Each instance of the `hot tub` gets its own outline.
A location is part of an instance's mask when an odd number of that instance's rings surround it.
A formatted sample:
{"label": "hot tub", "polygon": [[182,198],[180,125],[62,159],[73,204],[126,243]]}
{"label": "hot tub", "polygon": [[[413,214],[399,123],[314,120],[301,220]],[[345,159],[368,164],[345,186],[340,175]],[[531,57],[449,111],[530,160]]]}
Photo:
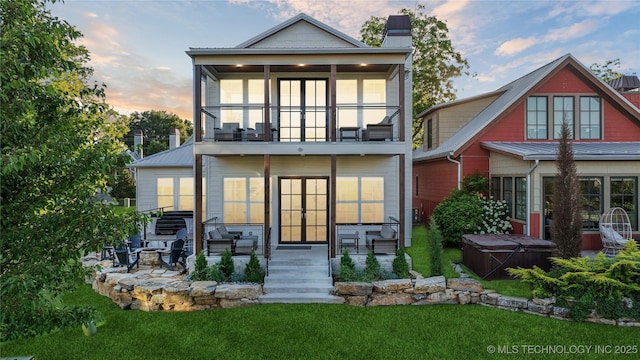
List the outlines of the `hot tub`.
{"label": "hot tub", "polygon": [[552,267],[549,257],[553,256],[556,247],[553,242],[523,235],[513,234],[499,235],[491,234],[483,235],[471,234],[463,236],[463,264],[479,276],[485,279],[507,279],[511,278],[505,268],[516,267],[531,268],[535,265],[547,271]]}

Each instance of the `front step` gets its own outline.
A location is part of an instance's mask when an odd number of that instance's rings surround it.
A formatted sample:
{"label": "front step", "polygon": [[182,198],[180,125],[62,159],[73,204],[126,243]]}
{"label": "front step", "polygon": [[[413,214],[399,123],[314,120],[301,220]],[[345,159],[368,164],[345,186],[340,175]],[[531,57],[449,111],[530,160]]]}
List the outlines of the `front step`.
{"label": "front step", "polygon": [[314,256],[311,252],[288,250],[282,253],[274,252],[273,257],[269,262],[269,274],[265,279],[263,289],[265,294],[259,297],[260,303],[324,303],[341,304],[345,302],[341,297],[330,295],[334,288],[331,279],[328,275],[328,259],[318,256]]}

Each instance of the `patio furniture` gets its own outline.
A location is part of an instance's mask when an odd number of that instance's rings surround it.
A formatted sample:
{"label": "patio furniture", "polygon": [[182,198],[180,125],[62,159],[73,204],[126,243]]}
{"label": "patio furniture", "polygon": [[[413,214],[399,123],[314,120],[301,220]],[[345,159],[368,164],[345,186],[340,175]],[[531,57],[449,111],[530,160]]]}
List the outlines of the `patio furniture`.
{"label": "patio furniture", "polygon": [[619,250],[623,250],[625,245],[632,236],[632,228],[629,217],[625,210],[619,207],[611,208],[601,215],[599,223],[599,230],[603,245],[603,253],[608,256],[615,256]]}
{"label": "patio furniture", "polygon": [[234,249],[234,254],[249,254],[253,251],[257,249],[258,243],[258,236],[252,235],[247,236],[243,236],[239,239],[235,240]]}
{"label": "patio furniture", "polygon": [[242,231],[228,231],[228,230],[225,225],[221,225],[217,227],[217,229],[223,239],[237,239],[241,238],[242,234]]}
{"label": "patio furniture", "polygon": [[186,257],[183,250],[185,241],[182,239],[178,239],[172,243],[171,249],[167,250],[157,250],[160,263],[160,267],[165,266],[170,270],[173,271],[175,266],[179,263],[183,268],[181,274],[187,272],[186,261]]}
{"label": "patio furniture", "polygon": [[397,236],[397,232],[388,224],[383,224],[380,231],[366,231],[365,234],[366,240],[366,244],[367,248],[377,254],[394,254],[396,253],[398,241]]}
{"label": "patio furniture", "polygon": [[384,117],[383,120],[376,124],[368,124],[366,129],[362,130],[362,135],[363,141],[392,141],[393,137],[393,123],[392,119],[399,114],[399,110],[389,116],[389,115]]}
{"label": "patio furniture", "polygon": [[223,123],[221,128],[214,128],[214,141],[241,141],[241,136],[243,129],[240,129],[239,123]]}
{"label": "patio furniture", "polygon": [[359,141],[360,139],[360,127],[340,127],[339,130],[339,135],[340,141],[348,140],[352,140]]}
{"label": "patio furniture", "polygon": [[356,250],[356,254],[358,251],[359,232],[355,230],[355,233],[343,233],[338,235],[338,245],[340,252],[341,253],[342,253],[344,248],[352,247]]}
{"label": "patio furniture", "polygon": [[[114,267],[119,266],[127,267],[127,272],[129,272],[135,265],[138,269],[139,267],[140,254],[139,249],[132,251],[129,245],[125,243],[115,248]],[[115,264],[116,260],[119,264]]]}
{"label": "patio furniture", "polygon": [[206,241],[207,245],[207,256],[213,253],[222,253],[226,250],[233,252],[233,239],[223,238],[219,231],[216,228],[208,233],[209,237]]}
{"label": "patio furniture", "polygon": [[[264,123],[260,122],[259,122],[255,124],[255,129],[253,128],[248,128],[245,133],[246,139],[248,141],[267,141],[267,140],[264,135]],[[275,132],[277,130],[272,128],[271,130],[270,128],[271,133]],[[271,137],[273,140],[273,135]]]}

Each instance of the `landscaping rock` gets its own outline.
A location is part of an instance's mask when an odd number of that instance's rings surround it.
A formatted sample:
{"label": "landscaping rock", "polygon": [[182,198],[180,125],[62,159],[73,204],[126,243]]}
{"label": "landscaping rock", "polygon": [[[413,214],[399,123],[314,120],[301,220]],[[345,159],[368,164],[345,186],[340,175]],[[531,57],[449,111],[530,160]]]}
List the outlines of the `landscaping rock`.
{"label": "landscaping rock", "polygon": [[400,305],[408,305],[413,303],[413,299],[411,295],[407,293],[373,293],[371,299],[367,306],[377,306]]}
{"label": "landscaping rock", "polygon": [[214,296],[221,299],[244,299],[242,298],[257,299],[262,293],[262,286],[255,284],[223,284],[217,286],[215,291]]}
{"label": "landscaping rock", "polygon": [[336,294],[341,295],[347,295],[360,296],[367,295],[367,296],[371,294],[373,290],[373,283],[357,282],[337,282],[335,284]]}
{"label": "landscaping rock", "polygon": [[471,302],[471,294],[467,291],[461,291],[460,293],[459,291],[457,295],[458,299],[458,303],[462,305],[467,304]]}
{"label": "landscaping rock", "polygon": [[453,278],[447,280],[447,287],[450,289],[464,291],[476,292],[481,293],[484,289],[480,282],[471,278]]}
{"label": "landscaping rock", "polygon": [[554,304],[556,300],[555,297],[550,297],[552,298],[533,298],[532,301],[535,304],[544,306],[548,306]]}
{"label": "landscaping rock", "polygon": [[421,279],[416,279],[413,291],[415,293],[424,293],[428,294],[443,291],[446,289],[446,280],[444,276],[437,276]]}
{"label": "landscaping rock", "polygon": [[366,305],[368,300],[368,296],[364,295],[362,296],[346,296],[345,299],[345,304],[349,305],[358,306],[364,306]]}
{"label": "landscaping rock", "polygon": [[491,293],[484,293],[480,295],[480,297],[481,303],[485,303],[484,304],[496,306],[498,301],[498,299],[501,295],[497,293],[493,292],[489,292]]}
{"label": "landscaping rock", "polygon": [[216,281],[197,281],[190,284],[190,295],[194,297],[198,297],[209,296],[214,294],[216,289],[217,283]]}
{"label": "landscaping rock", "polygon": [[527,309],[531,312],[537,313],[540,314],[548,314],[551,312],[551,308],[552,308],[549,304],[545,305],[536,303],[534,298],[533,300],[528,302],[527,307]]}
{"label": "landscaping rock", "polygon": [[411,289],[413,287],[410,279],[395,279],[393,280],[389,280],[377,281],[372,283],[374,292],[386,293],[403,291],[407,289]]}
{"label": "landscaping rock", "polygon": [[528,305],[528,299],[519,297],[505,296],[499,296],[497,300],[497,304],[498,306],[514,308],[519,309],[526,309]]}

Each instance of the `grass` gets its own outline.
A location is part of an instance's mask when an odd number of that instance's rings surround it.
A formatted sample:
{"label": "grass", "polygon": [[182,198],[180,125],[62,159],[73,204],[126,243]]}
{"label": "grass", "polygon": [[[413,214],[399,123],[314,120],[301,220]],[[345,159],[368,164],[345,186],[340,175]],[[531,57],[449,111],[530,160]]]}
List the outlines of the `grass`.
{"label": "grass", "polygon": [[[424,276],[431,276],[430,265],[430,257],[428,252],[427,239],[427,228],[424,224],[419,226],[414,226],[412,236],[412,246],[407,249],[407,253],[411,256],[413,269],[419,272]],[[531,298],[531,289],[529,285],[518,280],[484,280],[475,274],[466,267],[462,266],[465,272],[475,279],[481,282],[485,289],[492,289],[503,295]],[[460,263],[462,260],[462,250],[455,248],[444,248],[442,257],[444,276],[447,278],[455,278],[460,276],[452,267],[450,263]]]}
{"label": "grass", "polygon": [[[638,345],[638,330],[597,324],[563,321],[475,305],[458,306],[452,305],[372,307],[357,307],[345,305],[301,304],[270,304],[243,308],[192,312],[147,312],[122,310],[108,299],[93,292],[89,286],[84,286],[64,299],[67,304],[90,304],[97,307],[105,316],[106,322],[98,328],[98,334],[90,338],[83,335],[80,327],[62,330],[35,338],[14,341],[1,344],[1,356],[34,355],[36,359],[211,359],[390,359],[457,359],[467,357],[478,359],[522,358],[511,354],[494,354],[487,351],[489,346],[517,346],[521,352],[523,345]],[[611,358],[611,354],[581,354],[581,358]]]}

